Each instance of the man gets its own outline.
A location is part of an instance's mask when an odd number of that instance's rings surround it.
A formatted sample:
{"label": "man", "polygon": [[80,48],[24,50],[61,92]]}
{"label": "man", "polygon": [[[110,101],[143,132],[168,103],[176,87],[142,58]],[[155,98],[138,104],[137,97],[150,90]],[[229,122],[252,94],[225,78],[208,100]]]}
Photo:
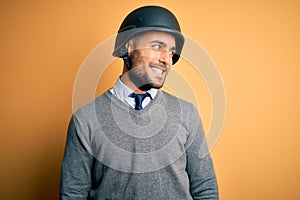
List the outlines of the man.
{"label": "man", "polygon": [[60,192],[60,199],[95,199],[100,200],[109,199],[136,200],[145,199],[156,200],[167,199],[178,200],[201,199],[218,199],[218,188],[211,158],[206,145],[205,138],[198,113],[192,104],[180,99],[160,90],[171,67],[178,61],[184,42],[178,22],[174,15],[167,9],[156,6],[145,6],[135,10],[126,17],[119,30],[115,45],[114,56],[121,57],[124,61],[123,72],[114,87],[90,103],[84,106],[74,113],[70,121],[62,170]]}

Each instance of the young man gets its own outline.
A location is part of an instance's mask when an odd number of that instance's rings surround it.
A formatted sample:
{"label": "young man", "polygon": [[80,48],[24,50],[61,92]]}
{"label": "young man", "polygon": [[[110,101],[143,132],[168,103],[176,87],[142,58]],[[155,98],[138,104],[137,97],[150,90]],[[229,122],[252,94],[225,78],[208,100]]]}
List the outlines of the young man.
{"label": "young man", "polygon": [[205,138],[198,113],[192,104],[168,94],[160,90],[171,67],[178,61],[184,42],[178,22],[174,15],[167,9],[156,6],[147,6],[136,9],[127,16],[120,27],[116,41],[114,55],[124,59],[123,72],[114,87],[90,103],[84,106],[74,113],[70,121],[62,169],[60,193],[60,199],[93,199],[102,200],[109,199],[136,200],[145,199],[155,200],[168,199],[176,200],[203,199],[218,199],[218,188],[211,158],[206,145]]}

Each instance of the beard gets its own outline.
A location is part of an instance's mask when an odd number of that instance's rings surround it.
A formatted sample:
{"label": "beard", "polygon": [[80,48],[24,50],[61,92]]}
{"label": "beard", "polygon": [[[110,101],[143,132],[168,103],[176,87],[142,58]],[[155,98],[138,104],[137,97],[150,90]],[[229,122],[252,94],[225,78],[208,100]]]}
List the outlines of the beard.
{"label": "beard", "polygon": [[131,68],[128,72],[128,75],[130,79],[135,85],[138,88],[143,91],[146,91],[152,89],[150,88],[160,89],[163,85],[165,80],[164,79],[166,78],[161,78],[161,83],[156,83],[151,79],[151,75],[148,73],[152,73],[151,65],[152,66],[158,66],[163,69],[167,69],[168,68],[164,65],[151,62],[148,64],[145,63],[144,59],[141,55],[139,51],[140,50],[134,50],[132,54],[131,61]]}
{"label": "beard", "polygon": [[152,88],[160,89],[163,85],[164,84],[158,85],[159,84],[154,84],[150,78],[147,73],[143,72],[146,70],[144,69],[150,66],[148,66],[142,65],[144,66],[139,66],[135,67],[130,70],[129,69],[128,75],[130,79],[135,85],[138,88],[143,91],[146,91],[151,89]]}

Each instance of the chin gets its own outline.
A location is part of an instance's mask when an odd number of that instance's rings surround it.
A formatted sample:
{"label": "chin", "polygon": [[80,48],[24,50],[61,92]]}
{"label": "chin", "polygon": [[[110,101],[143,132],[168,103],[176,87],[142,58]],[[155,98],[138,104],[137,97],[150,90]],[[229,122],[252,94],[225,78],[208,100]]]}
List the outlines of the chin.
{"label": "chin", "polygon": [[139,87],[140,90],[145,91],[150,90],[152,88],[158,89],[162,88],[163,84],[162,84],[148,83],[150,84],[146,84]]}
{"label": "chin", "polygon": [[158,84],[160,85],[153,85],[153,88],[158,89],[162,88],[163,86],[163,84]]}
{"label": "chin", "polygon": [[151,86],[152,84],[152,88],[159,89],[163,87],[163,83],[152,83]]}

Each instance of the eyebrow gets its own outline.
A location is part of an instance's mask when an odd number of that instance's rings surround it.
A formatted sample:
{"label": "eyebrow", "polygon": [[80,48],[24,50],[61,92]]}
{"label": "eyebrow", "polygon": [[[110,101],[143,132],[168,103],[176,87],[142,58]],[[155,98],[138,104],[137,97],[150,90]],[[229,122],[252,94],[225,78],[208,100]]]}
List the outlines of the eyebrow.
{"label": "eyebrow", "polygon": [[[150,42],[151,44],[156,43],[160,44],[164,47],[168,46],[166,45],[167,44],[159,40],[154,40]],[[169,49],[172,50],[176,51],[176,47],[175,46],[173,47]]]}

